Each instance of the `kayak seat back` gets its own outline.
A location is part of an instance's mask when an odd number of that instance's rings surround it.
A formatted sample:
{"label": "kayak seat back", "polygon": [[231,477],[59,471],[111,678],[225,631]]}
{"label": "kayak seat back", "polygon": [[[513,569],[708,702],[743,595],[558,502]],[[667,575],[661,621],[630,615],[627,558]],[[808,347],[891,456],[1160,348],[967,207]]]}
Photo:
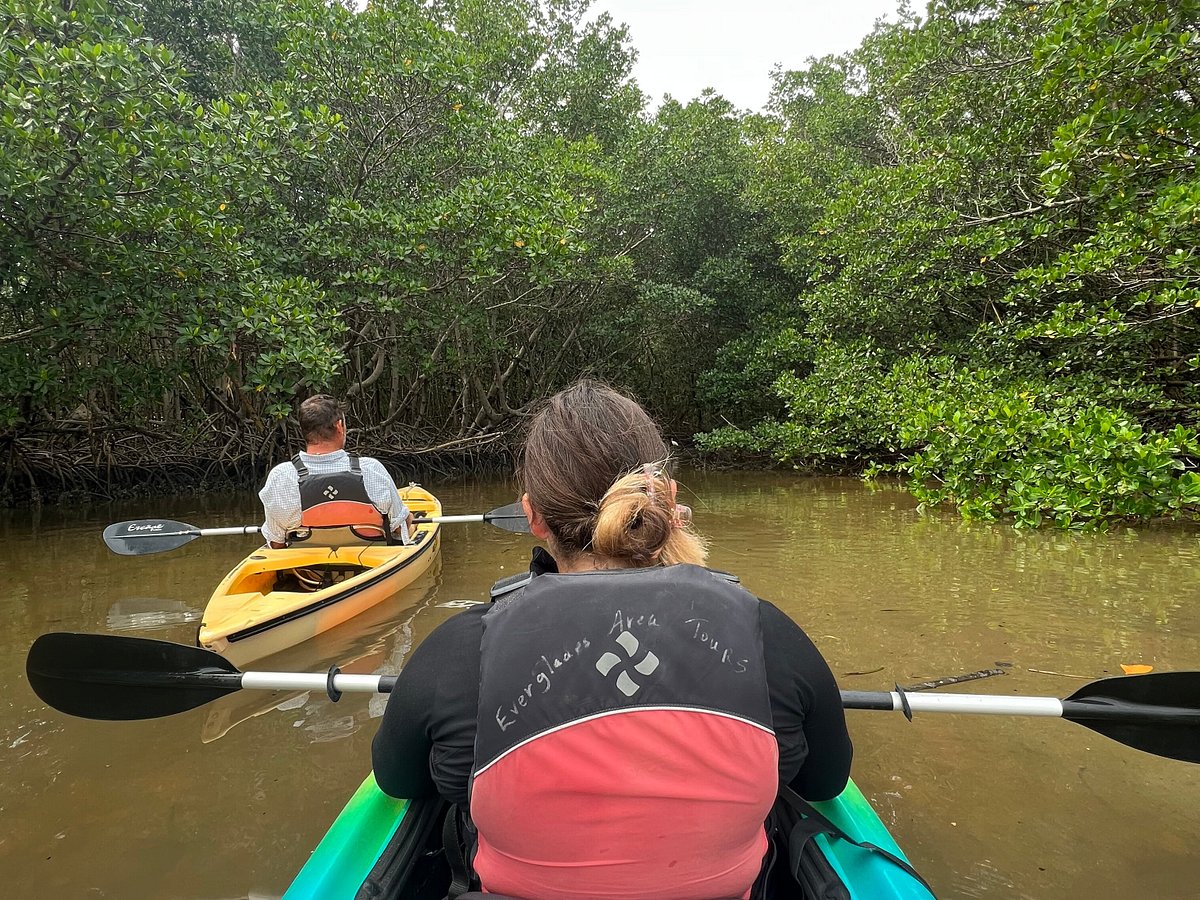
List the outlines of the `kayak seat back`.
{"label": "kayak seat back", "polygon": [[390,533],[386,534],[377,527],[369,524],[356,524],[352,525],[320,526],[307,526],[288,532],[287,541],[289,546],[339,547],[366,544],[390,544],[395,542]]}
{"label": "kayak seat back", "polygon": [[801,817],[781,798],[776,802],[767,821],[769,844],[762,869],[751,891],[750,900],[773,900],[777,898],[800,898],[818,900],[853,900],[851,892],[815,841],[796,838],[800,833],[796,827]]}

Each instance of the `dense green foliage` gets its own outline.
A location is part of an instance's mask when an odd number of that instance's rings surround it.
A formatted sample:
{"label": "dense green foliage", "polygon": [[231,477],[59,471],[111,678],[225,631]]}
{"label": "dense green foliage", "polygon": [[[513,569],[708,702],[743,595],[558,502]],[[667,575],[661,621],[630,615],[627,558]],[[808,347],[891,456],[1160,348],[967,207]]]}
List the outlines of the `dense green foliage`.
{"label": "dense green foliage", "polygon": [[[0,292],[4,356],[0,360],[0,416],[21,467],[46,459],[38,434],[63,444],[73,434],[87,436],[71,450],[106,458],[131,429],[177,435],[172,462],[269,460],[288,444],[279,426],[298,396],[325,385],[356,398],[355,417],[382,435],[402,421],[405,445],[493,438],[515,410],[587,361],[577,333],[609,260],[590,247],[587,216],[606,182],[593,139],[572,141],[560,133],[570,109],[540,107],[539,94],[561,94],[573,71],[545,65],[564,41],[586,47],[617,35],[605,22],[581,30],[552,16],[535,32],[521,3],[373,4],[363,13],[323,2],[241,4],[221,2],[150,4],[145,27],[97,0],[70,4],[6,1],[0,78],[6,86],[0,162],[0,221],[6,230]],[[590,81],[578,91],[582,102],[604,109],[606,99]]]}
{"label": "dense green foliage", "polygon": [[349,397],[360,449],[395,459],[506,448],[528,410],[552,389],[589,372],[640,394],[676,435],[720,456],[776,460],[804,469],[898,471],[925,504],[955,504],[966,516],[1068,525],[1194,513],[1200,503],[1197,432],[1200,290],[1200,107],[1200,0],[1049,0],[1028,4],[951,0],[877,28],[856,51],[778,75],[769,112],[747,115],[711,91],[685,104],[668,98],[653,114],[630,76],[634,55],[623,27],[588,13],[589,0],[383,0],[362,9],[321,0],[0,0],[0,437],[7,462],[0,492],[8,498],[74,483],[93,489],[143,464],[254,474],[289,450],[288,416],[298,398],[323,387]]}
{"label": "dense green foliage", "polygon": [[[777,78],[774,119],[756,143],[761,174],[751,196],[772,214],[785,267],[806,281],[789,320],[805,362],[780,373],[773,388],[788,410],[782,420],[714,431],[702,438],[706,447],[761,451],[803,467],[869,459],[906,474],[922,501],[955,503],[968,516],[1065,525],[1194,511],[1200,501],[1196,433],[1200,287],[1200,178],[1195,165],[1200,142],[1198,3],[1101,0],[1016,4],[955,0],[932,3],[928,21],[879,27],[856,52]],[[768,346],[758,360],[767,369],[778,352]]]}

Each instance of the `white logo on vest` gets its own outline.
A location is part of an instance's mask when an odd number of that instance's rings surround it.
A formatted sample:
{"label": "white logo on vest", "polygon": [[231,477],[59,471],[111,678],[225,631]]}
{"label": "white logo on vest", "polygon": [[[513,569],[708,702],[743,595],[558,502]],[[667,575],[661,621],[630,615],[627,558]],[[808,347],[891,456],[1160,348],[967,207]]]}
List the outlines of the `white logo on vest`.
{"label": "white logo on vest", "polygon": [[339,491],[331,485],[325,489],[324,494],[329,500],[331,500],[338,495]]}
{"label": "white logo on vest", "polygon": [[[623,667],[616,678],[616,686],[627,697],[631,697],[640,689],[640,685],[632,679]],[[615,652],[607,651],[596,661],[596,669],[603,675],[607,677],[614,667],[623,661]],[[647,649],[645,657],[640,662],[633,666],[634,670],[644,676],[648,676],[655,672],[659,665],[659,658],[652,652]],[[615,640],[632,660],[639,649],[639,641],[628,631],[623,631]]]}

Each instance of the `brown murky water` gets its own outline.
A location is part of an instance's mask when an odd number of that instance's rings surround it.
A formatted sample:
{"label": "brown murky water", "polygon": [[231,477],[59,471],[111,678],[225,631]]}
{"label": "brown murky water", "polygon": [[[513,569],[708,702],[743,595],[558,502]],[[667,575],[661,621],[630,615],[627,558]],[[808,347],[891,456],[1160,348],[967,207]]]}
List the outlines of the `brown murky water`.
{"label": "brown murky water", "polygon": [[[101,723],[68,718],[40,704],[24,680],[24,655],[36,635],[53,630],[109,632],[190,642],[209,591],[252,544],[241,538],[205,538],[171,554],[133,559],[109,555],[98,536],[107,522],[155,514],[209,526],[258,521],[254,496],[246,494],[0,516],[4,563],[0,594],[0,684],[0,894],[7,898],[278,898],[369,766],[369,745],[383,701],[350,694],[335,706],[323,695],[269,695],[246,691],[176,717],[142,722]],[[1078,536],[962,524],[951,517],[921,518],[907,494],[843,479],[796,479],[781,474],[698,474],[689,477],[699,526],[714,539],[713,565],[738,572],[749,588],[784,607],[816,639],[845,688],[872,690],[1011,663],[1009,674],[964,686],[975,692],[1068,695],[1087,679],[1120,673],[1120,663],[1149,663],[1159,670],[1200,669],[1199,530],[1181,527]],[[1200,767],[1135,752],[1071,723],[1055,720],[925,715],[910,724],[897,715],[852,711],[856,778],[898,840],[943,898],[1192,898],[1200,881]],[[395,672],[414,645],[465,600],[481,599],[494,578],[522,569],[532,542],[478,524],[446,527],[439,570],[363,619],[253,668]],[[512,499],[512,487],[498,482],[436,486],[448,512],[483,511]]]}

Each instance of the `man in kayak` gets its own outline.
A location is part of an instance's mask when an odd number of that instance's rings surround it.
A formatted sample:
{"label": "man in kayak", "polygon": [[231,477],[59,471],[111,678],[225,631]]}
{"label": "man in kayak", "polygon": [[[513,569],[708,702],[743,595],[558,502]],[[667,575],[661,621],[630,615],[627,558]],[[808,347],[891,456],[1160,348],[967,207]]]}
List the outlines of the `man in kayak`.
{"label": "man in kayak", "polygon": [[383,465],[374,458],[352,456],[345,451],[346,435],[345,415],[338,401],[327,395],[317,395],[304,400],[299,409],[299,424],[307,448],[292,459],[273,468],[259,494],[264,507],[265,519],[261,532],[273,548],[285,548],[290,535],[302,528],[352,526],[363,537],[368,539],[390,531],[403,542],[407,542],[413,516],[402,501],[392,478]]}
{"label": "man in kayak", "polygon": [[814,801],[835,797],[847,784],[852,753],[838,690],[828,666],[804,632],[776,607],[751,595],[730,575],[701,567],[707,554],[664,466],[668,451],[659,429],[636,402],[598,383],[584,380],[553,397],[531,423],[520,472],[531,530],[551,551],[536,551],[531,573],[495,585],[492,604],[480,604],[448,619],[423,641],[401,673],[372,746],[375,775],[381,789],[398,798],[440,794],[468,812],[477,836],[472,863],[485,891],[525,898],[703,898],[748,896],[768,849],[763,825],[782,781]]}

